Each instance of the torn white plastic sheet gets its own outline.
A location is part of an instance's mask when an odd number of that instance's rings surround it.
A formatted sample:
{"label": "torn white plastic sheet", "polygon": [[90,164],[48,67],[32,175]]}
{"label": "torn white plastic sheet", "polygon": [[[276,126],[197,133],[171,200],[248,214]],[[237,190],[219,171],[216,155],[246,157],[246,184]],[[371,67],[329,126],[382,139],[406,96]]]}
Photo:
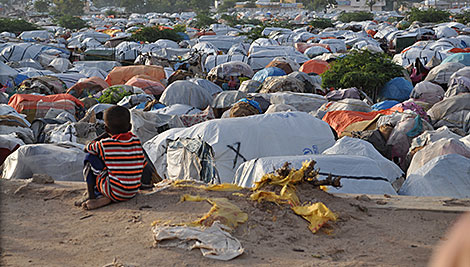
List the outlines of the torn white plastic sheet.
{"label": "torn white plastic sheet", "polygon": [[175,247],[184,248],[190,250],[197,248],[199,248],[204,256],[209,258],[228,261],[242,254],[244,250],[239,240],[232,236],[227,231],[231,229],[215,220],[211,227],[206,228],[198,227],[176,226],[155,226],[153,229],[155,241],[156,241],[159,247]]}

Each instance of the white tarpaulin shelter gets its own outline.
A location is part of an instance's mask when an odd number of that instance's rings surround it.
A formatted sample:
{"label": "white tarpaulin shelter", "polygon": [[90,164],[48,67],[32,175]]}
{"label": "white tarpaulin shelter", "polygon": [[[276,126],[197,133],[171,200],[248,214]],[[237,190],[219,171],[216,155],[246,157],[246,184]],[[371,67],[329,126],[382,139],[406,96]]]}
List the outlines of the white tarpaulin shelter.
{"label": "white tarpaulin shelter", "polygon": [[396,164],[384,157],[376,150],[372,144],[366,141],[357,138],[353,138],[345,136],[337,141],[335,145],[324,151],[323,154],[346,155],[355,155],[364,156],[376,161],[378,165],[384,174],[388,181],[393,182],[404,174],[402,170]]}
{"label": "white tarpaulin shelter", "polygon": [[410,174],[401,188],[399,192],[400,195],[423,196],[442,196],[456,198],[470,198],[470,159],[457,154],[447,154],[433,159],[428,162],[418,170]]}
{"label": "white tarpaulin shelter", "polygon": [[160,101],[167,106],[175,104],[183,104],[192,106],[198,108],[202,110],[211,104],[212,100],[212,96],[210,92],[206,89],[195,83],[189,81],[183,80],[178,80],[169,85],[166,89],[161,96]]}
{"label": "white tarpaulin shelter", "polygon": [[4,163],[2,177],[8,179],[24,179],[31,178],[35,174],[47,174],[57,181],[83,181],[83,176],[82,172],[84,159],[86,154],[83,150],[83,147],[77,144],[68,143],[70,144],[41,144],[25,145],[20,147],[14,152],[8,156]]}
{"label": "white tarpaulin shelter", "polygon": [[173,178],[168,175],[170,168],[173,173],[183,165],[175,159],[168,159],[166,153],[168,140],[175,140],[179,138],[200,138],[213,148],[215,164],[222,183],[231,183],[238,166],[245,161],[260,157],[275,156],[283,156],[321,153],[326,149],[334,144],[334,137],[328,124],[306,113],[299,112],[280,113],[257,115],[247,117],[224,119],[217,119],[197,124],[189,128],[179,129],[171,129],[158,135],[144,144],[144,148],[147,152],[151,160],[157,168],[157,172],[161,178]]}
{"label": "white tarpaulin shelter", "polygon": [[264,174],[270,173],[279,168],[286,162],[291,163],[291,167],[297,169],[301,167],[303,162],[313,160],[317,161],[315,166],[320,172],[320,180],[324,179],[330,174],[334,176],[341,176],[341,188],[328,187],[328,192],[333,193],[381,194],[386,194],[395,195],[397,194],[378,164],[374,160],[364,156],[352,155],[304,155],[300,156],[286,156],[259,158],[251,160],[240,165],[235,175],[234,183],[240,186],[247,187],[253,187],[255,182],[259,181]]}

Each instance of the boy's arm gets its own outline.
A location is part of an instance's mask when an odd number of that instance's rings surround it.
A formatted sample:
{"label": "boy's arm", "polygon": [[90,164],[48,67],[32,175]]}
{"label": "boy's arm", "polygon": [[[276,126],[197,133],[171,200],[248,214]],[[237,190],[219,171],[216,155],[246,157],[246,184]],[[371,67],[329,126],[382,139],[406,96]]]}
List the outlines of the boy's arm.
{"label": "boy's arm", "polygon": [[101,142],[99,141],[92,141],[87,145],[85,146],[84,151],[96,156],[102,155],[101,154],[100,152],[102,151],[101,146]]}

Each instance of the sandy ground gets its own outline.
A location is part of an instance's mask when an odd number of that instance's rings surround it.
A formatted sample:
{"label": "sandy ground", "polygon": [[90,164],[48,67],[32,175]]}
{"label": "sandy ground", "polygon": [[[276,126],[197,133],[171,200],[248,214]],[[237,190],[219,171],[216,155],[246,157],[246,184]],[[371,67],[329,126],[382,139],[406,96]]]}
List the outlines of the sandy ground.
{"label": "sandy ground", "polygon": [[[341,218],[335,223],[331,223],[323,230],[313,235],[307,228],[307,221],[296,215],[286,206],[280,206],[270,203],[256,203],[244,197],[232,195],[232,192],[211,192],[194,188],[171,188],[149,195],[140,195],[128,202],[110,205],[94,211],[85,211],[73,205],[74,201],[80,199],[85,187],[84,183],[58,183],[45,185],[0,179],[1,213],[1,262],[1,266],[102,266],[116,260],[121,263],[138,266],[255,266],[425,266],[435,246],[444,235],[449,227],[458,217],[459,213],[450,212],[385,209],[373,200],[368,199],[340,198],[305,185],[298,187],[298,195],[302,201],[322,201]],[[211,205],[205,202],[178,202],[183,194],[219,197],[226,197],[248,214],[249,220],[237,228],[233,233],[241,242],[245,250],[244,254],[233,260],[226,262],[208,259],[202,256],[199,250],[188,251],[176,248],[159,248],[154,246],[151,223],[156,220],[180,222],[193,220],[203,215],[210,209]]]}

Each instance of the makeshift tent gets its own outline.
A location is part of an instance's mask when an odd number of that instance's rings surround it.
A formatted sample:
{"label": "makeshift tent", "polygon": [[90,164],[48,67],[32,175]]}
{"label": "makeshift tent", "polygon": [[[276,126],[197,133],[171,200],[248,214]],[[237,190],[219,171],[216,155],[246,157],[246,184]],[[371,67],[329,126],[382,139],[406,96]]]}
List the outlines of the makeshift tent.
{"label": "makeshift tent", "polygon": [[75,116],[77,112],[84,108],[83,103],[71,95],[69,94],[58,94],[46,96],[26,94],[14,94],[10,99],[8,104],[12,107],[18,112],[26,115],[28,121],[32,122],[36,118],[42,118],[45,116],[49,109],[53,108],[69,112],[70,113]]}
{"label": "makeshift tent", "polygon": [[170,115],[152,112],[144,112],[140,110],[131,110],[131,116],[132,132],[137,135],[142,143],[144,143],[152,138],[157,135],[169,129],[173,128],[177,128],[184,127],[184,125],[177,115]]}
{"label": "makeshift tent", "polygon": [[216,96],[214,98],[212,102],[211,107],[215,109],[224,109],[229,108],[240,99],[246,98],[249,96],[245,93],[237,90],[233,90],[231,91],[225,91],[220,93]]}
{"label": "makeshift tent", "polygon": [[330,69],[330,65],[325,61],[318,60],[314,59],[311,59],[303,64],[299,70],[300,71],[306,73],[310,73],[321,74],[325,72],[326,70]]}
{"label": "makeshift tent", "polygon": [[79,73],[54,73],[56,74],[52,74],[49,76],[53,76],[58,78],[66,84],[66,88],[70,88],[71,87],[75,84],[81,79],[84,78],[88,78],[83,75]]}
{"label": "makeshift tent", "polygon": [[5,85],[10,81],[13,85],[13,81],[18,74],[18,71],[10,67],[4,63],[2,62],[0,62],[0,83],[1,85]]}
{"label": "makeshift tent", "polygon": [[83,164],[86,154],[83,150],[83,146],[70,143],[68,144],[36,144],[20,146],[17,150],[7,157],[4,163],[2,177],[6,179],[24,179],[31,178],[35,174],[47,174],[57,181],[83,181]]}
{"label": "makeshift tent", "polygon": [[445,85],[449,82],[451,75],[460,69],[465,67],[465,65],[458,63],[449,62],[447,63],[442,63],[438,66],[432,69],[428,74],[424,80],[440,84],[445,84]]}
{"label": "makeshift tent", "polygon": [[113,85],[124,84],[133,77],[140,74],[144,74],[158,80],[166,79],[165,73],[163,67],[159,66],[151,65],[134,65],[136,66],[115,67],[108,75],[105,80],[109,85]]}
{"label": "makeshift tent", "polygon": [[235,54],[233,55],[208,55],[205,60],[204,63],[204,71],[207,72],[211,71],[214,68],[222,64],[232,62],[241,62],[248,63],[248,57],[244,55],[239,54]]}
{"label": "makeshift tent", "polygon": [[223,91],[221,87],[214,83],[206,79],[196,78],[192,78],[188,80],[204,88],[209,91],[210,94],[213,95],[217,94]]}
{"label": "makeshift tent", "polygon": [[451,154],[458,154],[470,159],[470,148],[456,138],[444,138],[426,145],[424,147],[414,154],[407,172],[409,174],[413,173],[423,166],[432,159],[442,155]]}
{"label": "makeshift tent", "polygon": [[319,93],[324,94],[325,92],[321,87],[321,77],[317,75],[310,75],[306,73],[297,71],[295,71],[287,75],[293,77],[303,82],[304,86],[304,92],[309,93]]}
{"label": "makeshift tent", "polygon": [[379,91],[379,94],[378,99],[381,100],[395,100],[401,102],[407,100],[410,96],[411,91],[412,93],[413,87],[413,86],[411,82],[406,79],[402,77],[396,77],[391,80],[385,84],[383,88]]}
{"label": "makeshift tent", "polygon": [[317,111],[321,106],[328,101],[324,97],[319,95],[306,93],[299,93],[293,92],[286,91],[282,92],[277,92],[270,94],[270,102],[273,104],[284,104],[289,105],[293,107],[299,111],[308,112]]}
{"label": "makeshift tent", "polygon": [[[166,153],[168,140],[182,140],[188,138],[199,141],[199,138],[212,148],[215,167],[222,183],[231,183],[236,170],[242,162],[256,158],[271,156],[278,156],[301,155],[308,151],[319,154],[334,143],[334,137],[328,125],[306,113],[300,112],[290,112],[288,113],[280,113],[257,115],[246,117],[226,119],[216,119],[201,123],[185,129],[171,129],[155,137],[144,144],[144,148],[147,152],[151,160],[157,168],[157,172],[161,178],[173,178],[185,169],[192,159],[185,160],[177,156],[170,158]],[[277,134],[267,134],[275,131]]]}
{"label": "makeshift tent", "polygon": [[263,175],[281,167],[286,162],[290,163],[290,168],[300,168],[303,162],[313,160],[316,162],[315,167],[320,171],[319,179],[322,180],[328,177],[328,175],[341,176],[341,183],[342,187],[339,188],[327,187],[328,192],[333,193],[375,194],[381,194],[398,195],[378,164],[372,159],[363,156],[353,155],[303,155],[298,156],[264,157],[251,160],[241,164],[237,171],[233,182],[239,186],[248,187],[253,187],[255,182],[259,181]]}
{"label": "makeshift tent", "polygon": [[245,93],[254,93],[258,91],[259,91],[260,87],[263,84],[259,82],[252,80],[246,80],[241,83],[240,86],[238,90]]}
{"label": "makeshift tent", "polygon": [[445,93],[441,86],[438,85],[434,83],[432,83],[428,81],[424,81],[415,85],[410,95],[410,97],[414,100],[425,102],[431,105],[431,106],[440,101],[444,98]]}
{"label": "makeshift tent", "polygon": [[462,64],[466,66],[470,66],[470,53],[458,53],[451,55],[444,59],[441,64],[442,64],[450,62],[454,63],[458,63]]}
{"label": "makeshift tent", "polygon": [[283,76],[271,77],[267,77],[265,81],[264,81],[260,90],[260,93],[272,93],[282,91],[288,91],[302,93],[304,92],[304,84],[299,80],[291,76],[285,75]]}
{"label": "makeshift tent", "polygon": [[257,81],[261,83],[263,83],[267,77],[280,76],[286,75],[286,73],[283,69],[276,67],[267,67],[257,72],[252,78],[252,80]]}
{"label": "makeshift tent", "polygon": [[37,93],[47,95],[60,94],[65,92],[67,88],[66,84],[58,78],[53,76],[38,76],[40,77],[30,78],[25,80],[20,84],[18,90],[17,88],[17,93],[22,94],[26,94]]}
{"label": "makeshift tent", "polygon": [[208,74],[207,79],[215,83],[224,82],[230,80],[230,77],[246,77],[250,78],[254,75],[252,68],[248,64],[241,62],[233,61],[235,62],[230,62],[224,63],[213,68],[212,68]]}
{"label": "makeshift tent", "polygon": [[455,198],[470,198],[470,182],[468,178],[470,175],[470,159],[457,154],[449,154],[434,158],[428,162],[418,170],[409,174],[399,192],[400,195],[423,196],[435,196]]}
{"label": "makeshift tent", "polygon": [[382,171],[389,182],[393,183],[400,177],[404,176],[403,171],[393,162],[382,156],[375,148],[372,144],[368,142],[361,139],[346,136],[336,141],[335,145],[329,148],[322,153],[328,155],[351,155],[362,156],[367,157],[375,161]]}
{"label": "makeshift tent", "polygon": [[165,88],[162,83],[159,82],[141,78],[137,78],[136,75],[129,80],[124,84],[140,88],[146,93],[150,95],[161,95],[165,89]]}
{"label": "makeshift tent", "polygon": [[369,112],[364,112],[344,110],[337,110],[333,111],[327,112],[323,118],[323,120],[327,122],[331,127],[335,129],[338,135],[342,135],[341,134],[347,126],[353,123],[366,120],[370,120],[374,119],[377,115],[381,114],[385,114],[385,115],[394,113],[390,110],[373,111]]}
{"label": "makeshift tent", "polygon": [[432,108],[428,110],[428,114],[434,127],[438,128],[442,126],[447,126],[450,128],[454,128],[461,129],[465,133],[470,133],[470,94],[464,93],[446,98],[439,102],[435,104]]}
{"label": "makeshift tent", "polygon": [[73,64],[74,67],[83,66],[86,68],[96,67],[97,68],[104,70],[105,72],[109,72],[115,67],[121,66],[121,64],[119,62],[115,61],[77,61],[73,62]]}
{"label": "makeshift tent", "polygon": [[168,86],[161,96],[160,101],[161,102],[166,105],[179,104],[184,104],[192,106],[200,109],[204,109],[211,104],[212,100],[212,96],[209,91],[198,85],[189,81],[184,80],[180,80],[174,82]]}

